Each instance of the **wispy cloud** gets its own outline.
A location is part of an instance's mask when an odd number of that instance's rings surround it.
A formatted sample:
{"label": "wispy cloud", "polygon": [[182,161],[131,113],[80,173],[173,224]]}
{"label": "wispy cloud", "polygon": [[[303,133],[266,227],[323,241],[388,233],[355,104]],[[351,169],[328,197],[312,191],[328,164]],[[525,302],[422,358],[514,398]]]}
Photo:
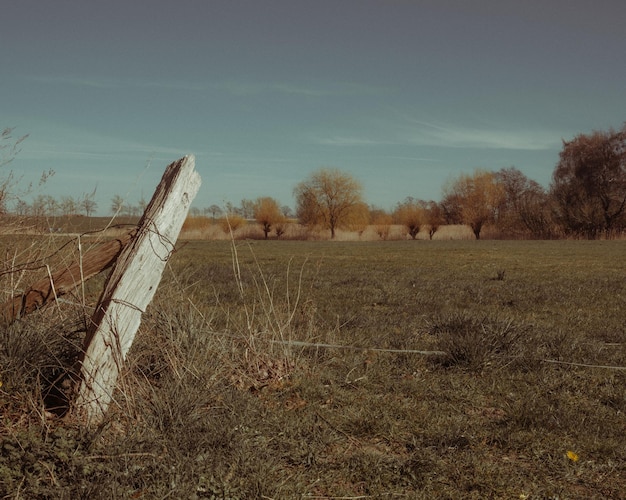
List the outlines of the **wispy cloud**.
{"label": "wispy cloud", "polygon": [[399,144],[394,141],[378,140],[365,137],[351,136],[343,136],[335,135],[337,136],[323,137],[316,137],[311,141],[317,144],[326,146],[349,147],[372,146]]}
{"label": "wispy cloud", "polygon": [[314,85],[289,82],[256,82],[226,81],[211,85],[215,88],[226,91],[232,94],[242,96],[251,96],[269,93],[274,93],[310,97],[331,97],[362,96],[375,95],[393,91],[388,88],[349,82],[330,83],[326,82],[320,82]]}
{"label": "wispy cloud", "polygon": [[504,149],[537,151],[551,149],[560,145],[560,136],[554,133],[524,129],[514,130],[507,130],[496,128],[490,128],[468,127],[415,120],[411,119],[409,126],[404,134],[406,141],[415,145],[460,148]]}
{"label": "wispy cloud", "polygon": [[236,80],[231,80],[219,82],[205,82],[174,80],[158,80],[119,78],[88,77],[69,75],[61,76],[36,76],[28,77],[29,80],[44,84],[61,85],[100,89],[149,88],[171,90],[179,90],[199,92],[210,90],[223,91],[238,96],[252,96],[270,93],[274,93],[307,97],[319,97],[368,96],[392,92],[394,89],[351,82],[321,82],[314,84],[303,84],[291,82],[248,82]]}
{"label": "wispy cloud", "polygon": [[107,161],[114,162],[131,157],[145,159],[150,158],[169,161],[190,152],[183,152],[178,149],[145,143],[76,129],[71,127],[41,123],[32,132],[28,140],[25,142],[19,157],[28,160],[57,162],[82,160],[91,162],[100,161]]}

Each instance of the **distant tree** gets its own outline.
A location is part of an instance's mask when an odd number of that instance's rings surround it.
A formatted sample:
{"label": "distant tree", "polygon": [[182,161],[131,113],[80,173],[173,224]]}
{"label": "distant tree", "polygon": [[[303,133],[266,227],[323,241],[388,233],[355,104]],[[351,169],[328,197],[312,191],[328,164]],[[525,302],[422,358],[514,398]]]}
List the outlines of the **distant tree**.
{"label": "distant tree", "polygon": [[368,206],[365,202],[361,202],[356,204],[354,208],[351,212],[349,217],[346,221],[346,226],[349,230],[357,232],[360,237],[367,228],[370,222],[370,211]]}
{"label": "distant tree", "polygon": [[280,239],[280,238],[286,231],[289,223],[287,219],[284,217],[282,219],[274,224],[274,230],[277,238]]}
{"label": "distant tree", "polygon": [[426,203],[421,200],[417,200],[412,197],[407,197],[403,202],[399,203],[394,211],[394,219],[396,223],[400,224],[406,228],[411,238],[415,240],[423,224],[426,224]]}
{"label": "distant tree", "polygon": [[126,217],[130,217],[134,215],[132,214],[136,214],[137,208],[133,206],[130,202],[125,202],[122,208],[122,214]]}
{"label": "distant tree", "polygon": [[444,210],[448,210],[448,214],[453,214],[462,223],[470,226],[476,238],[480,240],[480,233],[485,224],[495,221],[498,210],[505,196],[503,188],[496,180],[493,172],[477,169],[472,175],[462,174],[456,179],[444,186],[444,199],[442,203]]}
{"label": "distant tree", "polygon": [[60,206],[56,199],[50,195],[44,195],[45,209],[46,215],[54,217],[59,214]]}
{"label": "distant tree", "polygon": [[522,192],[517,201],[517,208],[520,219],[531,235],[535,238],[547,239],[553,237],[555,233],[554,227],[553,208],[554,203],[548,192],[538,184],[535,184],[530,186]]}
{"label": "distant tree", "polygon": [[228,214],[229,216],[236,215],[243,217],[242,211],[241,207],[235,206],[232,202],[228,201],[225,205],[225,214]]}
{"label": "distant tree", "polygon": [[452,183],[449,180],[443,187],[444,195],[439,204],[441,208],[443,217],[446,224],[462,224],[463,220],[461,210],[461,200],[459,194],[449,191],[448,186]]}
{"label": "distant tree", "polygon": [[45,196],[40,194],[35,197],[31,205],[31,214],[36,217],[43,217],[47,215],[46,209],[47,205]]}
{"label": "distant tree", "polygon": [[73,197],[69,196],[62,196],[60,204],[60,208],[62,215],[66,216],[75,215],[78,211],[78,203]]}
{"label": "distant tree", "polygon": [[555,202],[555,214],[557,221],[567,233],[583,235],[590,239],[596,238],[601,234],[609,235],[614,231],[623,230],[626,225],[625,215],[626,203],[626,124],[618,131],[610,130],[606,132],[595,131],[590,134],[580,134],[571,141],[564,141],[559,161],[553,173],[550,192]]}
{"label": "distant tree", "polygon": [[386,240],[388,239],[393,221],[392,216],[383,210],[377,209],[370,211],[370,215],[371,221],[375,229],[376,233],[381,239]]}
{"label": "distant tree", "polygon": [[192,206],[189,211],[189,215],[192,217],[200,217],[201,215],[201,211],[199,207]]}
{"label": "distant tree", "polygon": [[496,223],[500,230],[509,235],[519,233],[530,234],[535,237],[545,237],[549,234],[551,229],[549,202],[549,198],[544,188],[536,182],[530,179],[514,166],[502,169],[494,173],[494,180],[502,186],[504,194],[498,213]]}
{"label": "distant tree", "polygon": [[296,199],[296,214],[301,223],[308,226],[320,226],[331,231],[331,238],[335,237],[337,229],[352,223],[362,209],[363,204],[362,197],[362,188],[359,182],[348,174],[343,173],[337,169],[320,169],[312,174],[308,179],[298,184],[293,191]]}
{"label": "distant tree", "polygon": [[281,207],[281,211],[284,217],[288,219],[293,217],[293,211],[290,206],[284,205],[282,206]]}
{"label": "distant tree", "polygon": [[123,197],[117,194],[116,193],[111,200],[111,212],[113,215],[117,215],[122,214],[125,205],[125,201]]}
{"label": "distant tree", "polygon": [[254,200],[246,199],[242,199],[240,203],[240,213],[243,218],[249,220],[254,218],[254,214],[255,202]]}
{"label": "distant tree", "polygon": [[213,220],[222,215],[223,211],[222,210],[218,205],[214,204],[207,208],[207,213],[210,214]]}
{"label": "distant tree", "polygon": [[434,235],[440,227],[442,225],[445,223],[444,212],[442,206],[438,203],[431,200],[426,203],[425,210],[425,220],[428,227],[429,239],[432,240]]}
{"label": "distant tree", "polygon": [[21,216],[25,216],[29,214],[30,212],[30,208],[27,202],[23,200],[19,199],[15,202],[15,206],[14,210],[16,215]]}
{"label": "distant tree", "polygon": [[264,234],[266,240],[270,232],[275,224],[283,221],[284,217],[276,200],[270,197],[260,197],[253,203],[253,217],[262,227]]}
{"label": "distant tree", "polygon": [[91,192],[93,193],[83,195],[83,197],[79,203],[79,208],[84,212],[87,217],[91,217],[97,209],[98,204],[95,200],[95,191]]}

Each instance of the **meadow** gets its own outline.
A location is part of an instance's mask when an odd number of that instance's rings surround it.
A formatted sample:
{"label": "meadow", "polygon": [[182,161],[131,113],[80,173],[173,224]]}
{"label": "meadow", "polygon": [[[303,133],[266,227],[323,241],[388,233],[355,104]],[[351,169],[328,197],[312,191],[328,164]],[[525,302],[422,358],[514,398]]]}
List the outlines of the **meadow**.
{"label": "meadow", "polygon": [[152,305],[147,309],[106,421],[96,429],[85,429],[71,417],[56,418],[41,402],[51,381],[73,363],[86,320],[104,278],[96,278],[79,296],[36,313],[0,332],[0,490],[2,498],[312,498],[555,498],[626,498],[626,248],[623,241],[235,241],[180,241]]}

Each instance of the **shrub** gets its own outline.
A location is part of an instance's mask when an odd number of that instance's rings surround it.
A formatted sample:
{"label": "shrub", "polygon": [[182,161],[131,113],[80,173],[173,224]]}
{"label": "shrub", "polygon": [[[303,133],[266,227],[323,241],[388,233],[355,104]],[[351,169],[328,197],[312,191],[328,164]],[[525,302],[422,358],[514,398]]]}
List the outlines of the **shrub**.
{"label": "shrub", "polygon": [[430,333],[437,337],[436,348],[448,354],[444,356],[435,358],[435,362],[445,367],[461,367],[474,371],[480,371],[491,365],[502,365],[510,362],[512,357],[520,353],[516,350],[522,337],[527,333],[528,329],[516,325],[510,320],[501,320],[486,318],[480,318],[463,313],[456,313],[444,318],[435,320],[430,327]]}

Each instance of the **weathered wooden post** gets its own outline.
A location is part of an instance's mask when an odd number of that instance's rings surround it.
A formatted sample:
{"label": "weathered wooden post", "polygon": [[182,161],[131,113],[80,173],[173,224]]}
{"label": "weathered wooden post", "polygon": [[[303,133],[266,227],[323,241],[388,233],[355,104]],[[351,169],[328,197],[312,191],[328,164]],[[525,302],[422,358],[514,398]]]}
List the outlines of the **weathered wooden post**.
{"label": "weathered wooden post", "polygon": [[136,236],[121,252],[110,274],[86,335],[81,362],[78,392],[76,402],[76,411],[90,424],[96,424],[101,420],[111,401],[118,375],[140,324],[142,314],[154,296],[166,263],[170,257],[192,201],[198,191],[201,181],[200,176],[194,171],[195,161],[194,156],[186,156],[168,166],[152,198],[139,223]]}

